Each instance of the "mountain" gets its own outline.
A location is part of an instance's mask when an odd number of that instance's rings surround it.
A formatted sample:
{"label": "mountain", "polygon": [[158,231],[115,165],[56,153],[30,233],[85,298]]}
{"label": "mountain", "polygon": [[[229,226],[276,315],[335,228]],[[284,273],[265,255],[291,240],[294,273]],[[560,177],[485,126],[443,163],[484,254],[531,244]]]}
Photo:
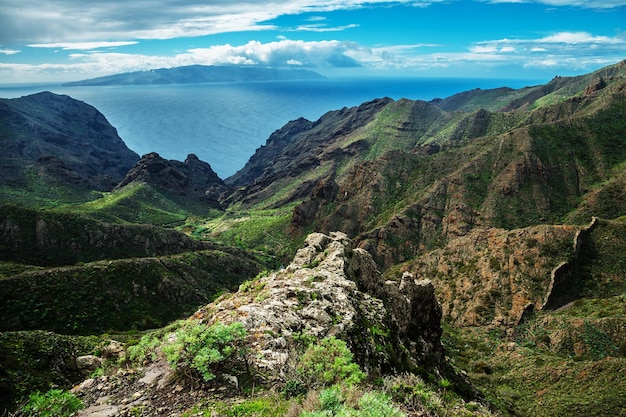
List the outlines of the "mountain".
{"label": "mountain", "polygon": [[209,164],[198,159],[196,155],[190,154],[184,162],[163,159],[156,153],[151,153],[143,156],[137,164],[130,170],[122,181],[116,186],[116,190],[122,189],[130,184],[139,182],[155,186],[157,189],[184,197],[199,200],[214,208],[221,208],[218,200],[222,193],[227,192],[229,188],[217,175],[211,168]]}
{"label": "mountain", "polygon": [[[79,415],[102,414],[235,415],[355,415],[364,410],[381,410],[380,415],[568,416],[574,414],[594,416],[619,415],[626,406],[625,256],[626,234],[626,61],[577,77],[556,77],[546,85],[514,89],[473,90],[430,101],[376,99],[355,107],[330,111],[317,120],[295,119],[273,133],[239,172],[222,182],[206,164],[191,155],[183,162],[166,160],[152,152],[130,167],[114,189],[71,202],[39,198],[31,209],[20,185],[0,189],[6,203],[0,211],[0,270],[3,331],[0,335],[0,391],[7,407],[20,408],[12,399],[55,385],[70,389],[87,407]],[[92,336],[67,338],[51,331]]]}
{"label": "mountain", "polygon": [[79,186],[87,189],[110,190],[122,179],[139,158],[137,154],[128,149],[115,130],[101,113],[92,106],[69,97],[45,92],[14,99],[0,99],[0,145],[3,150],[0,160],[0,184],[17,189],[27,188],[31,177],[48,178],[50,182],[71,187]]}
{"label": "mountain", "polygon": [[273,68],[230,66],[214,66],[193,65],[180,67],[157,69],[119,74],[67,83],[63,86],[90,86],[123,85],[170,84],[181,84],[215,82],[283,81],[288,80],[310,80],[323,79],[324,77],[319,74],[309,70],[295,69],[286,70]]}
{"label": "mountain", "polygon": [[[368,248],[385,269],[415,255],[425,248],[433,248],[478,226],[510,229],[541,224],[557,224],[567,221],[589,222],[591,217],[581,217],[582,212],[610,219],[623,215],[624,201],[623,191],[624,173],[620,167],[626,157],[623,144],[624,84],[625,62],[586,76],[552,81],[549,86],[526,89],[513,95],[509,89],[497,89],[487,93],[491,100],[499,100],[500,111],[489,111],[479,107],[481,92],[457,95],[455,99],[431,102],[381,99],[353,108],[328,113],[315,122],[297,119],[274,133],[241,170],[224,182],[238,189],[230,197],[230,204],[241,204],[245,207],[275,207],[296,202],[291,219],[291,233],[311,229],[326,232],[342,230]],[[445,111],[454,101],[457,107],[470,107],[469,111]],[[598,194],[615,196],[603,208]]]}

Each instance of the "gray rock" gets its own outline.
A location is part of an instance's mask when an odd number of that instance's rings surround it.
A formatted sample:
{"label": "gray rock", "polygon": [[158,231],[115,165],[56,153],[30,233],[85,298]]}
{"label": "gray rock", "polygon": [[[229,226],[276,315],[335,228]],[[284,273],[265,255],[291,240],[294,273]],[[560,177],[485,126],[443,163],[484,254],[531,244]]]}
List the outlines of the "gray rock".
{"label": "gray rock", "polygon": [[76,358],[76,365],[79,370],[84,371],[93,371],[98,368],[102,365],[102,358],[92,355],[86,355],[84,356],[80,356]]}
{"label": "gray rock", "polygon": [[426,361],[435,366],[443,357],[440,341],[441,331],[441,309],[434,295],[434,289],[430,281],[417,281],[410,275],[405,276],[400,284],[394,282],[387,285],[369,253],[362,249],[353,249],[351,240],[344,233],[336,232],[329,235],[314,233],[308,236],[303,248],[299,250],[288,267],[262,278],[253,286],[256,290],[246,289],[223,299],[211,308],[202,309],[195,315],[210,324],[220,322],[226,324],[238,321],[243,323],[249,334],[250,351],[258,353],[251,359],[259,369],[281,374],[292,347],[294,333],[305,333],[321,339],[330,335],[343,339],[352,350],[357,361],[368,371],[379,372],[411,366]]}

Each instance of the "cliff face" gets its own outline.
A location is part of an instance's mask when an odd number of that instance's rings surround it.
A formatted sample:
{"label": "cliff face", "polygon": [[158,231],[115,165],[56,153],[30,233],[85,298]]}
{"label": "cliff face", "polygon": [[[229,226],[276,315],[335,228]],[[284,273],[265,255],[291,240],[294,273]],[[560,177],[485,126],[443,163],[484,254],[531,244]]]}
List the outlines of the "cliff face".
{"label": "cliff face", "polygon": [[[0,159],[3,172],[2,178],[15,178],[15,167],[22,168],[36,164],[47,166],[46,158],[54,157],[63,166],[85,181],[94,181],[96,185],[101,177],[110,177],[108,188],[122,179],[138,159],[138,155],[127,148],[116,132],[101,113],[91,106],[69,97],[44,92],[20,98],[0,100],[0,145],[4,151]],[[53,174],[59,170],[48,169],[48,173]],[[62,181],[67,180],[62,174],[58,179]],[[8,168],[14,172],[3,175]]]}
{"label": "cliff face", "polygon": [[184,162],[163,159],[156,153],[151,153],[143,156],[137,164],[130,170],[122,181],[117,185],[116,189],[120,189],[132,183],[146,183],[160,190],[183,197],[202,201],[212,207],[217,208],[221,207],[218,201],[220,195],[229,189],[211,168],[209,164],[198,159],[196,155],[190,154]]}

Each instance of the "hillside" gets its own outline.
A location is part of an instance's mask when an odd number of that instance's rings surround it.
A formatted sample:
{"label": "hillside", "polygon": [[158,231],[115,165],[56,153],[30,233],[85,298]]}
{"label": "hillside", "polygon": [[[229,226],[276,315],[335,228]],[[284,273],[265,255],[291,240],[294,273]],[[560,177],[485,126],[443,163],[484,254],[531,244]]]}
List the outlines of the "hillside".
{"label": "hillside", "polygon": [[89,105],[66,96],[61,96],[46,92],[15,99],[0,99],[0,144],[3,150],[0,160],[0,186],[18,189],[26,189],[37,184],[32,184],[32,176],[42,177],[53,183],[59,183],[66,188],[77,187],[102,190],[109,190],[122,179],[139,158],[137,154],[128,149],[116,131],[99,111]]}
{"label": "hillside", "polygon": [[[134,161],[110,188],[102,191],[92,183],[65,183],[55,194],[45,194],[50,179],[31,175],[28,183],[5,182],[1,212],[0,268],[1,276],[0,390],[9,398],[2,406],[17,408],[16,400],[33,389],[45,390],[55,384],[67,388],[86,378],[73,392],[87,407],[80,414],[272,416],[330,412],[327,406],[351,416],[376,402],[383,415],[516,416],[620,415],[626,407],[626,312],[623,307],[626,271],[626,61],[579,77],[556,77],[545,85],[514,89],[473,90],[430,102],[379,98],[351,108],[330,111],[316,121],[297,119],[276,130],[240,171],[222,182],[207,164],[190,155],[185,162],[167,161],[154,152]],[[78,371],[54,363],[84,363],[86,355],[92,364]],[[28,190],[39,190],[36,198],[24,198]],[[25,369],[33,378],[19,379]],[[58,355],[46,347],[58,346]]]}
{"label": "hillside", "polygon": [[66,83],[65,86],[88,86],[166,84],[181,84],[215,82],[269,81],[286,80],[312,80],[325,78],[319,74],[309,70],[285,70],[273,68],[268,68],[233,66],[214,66],[192,65],[183,67],[165,68],[118,74],[85,80]]}

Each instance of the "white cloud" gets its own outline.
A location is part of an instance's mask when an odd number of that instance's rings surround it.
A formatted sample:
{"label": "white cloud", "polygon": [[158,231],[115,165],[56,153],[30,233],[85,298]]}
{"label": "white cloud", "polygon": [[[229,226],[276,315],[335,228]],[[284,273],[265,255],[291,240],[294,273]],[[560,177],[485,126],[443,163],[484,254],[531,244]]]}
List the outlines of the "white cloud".
{"label": "white cloud", "polygon": [[359,24],[351,24],[347,25],[334,27],[329,27],[322,25],[303,25],[298,27],[293,31],[298,31],[323,32],[335,32],[342,31],[353,28],[359,27]]}
{"label": "white cloud", "polygon": [[605,36],[597,36],[584,32],[560,32],[552,35],[536,39],[504,39],[479,42],[470,47],[473,52],[501,50],[501,51],[514,49],[523,51],[542,52],[550,51],[556,53],[562,51],[575,49],[582,53],[592,47],[601,48],[608,52],[616,52],[621,51],[626,52],[626,38],[622,36],[611,37]]}
{"label": "white cloud", "polygon": [[0,49],[0,50],[0,54],[8,55],[12,55],[17,54],[21,52],[21,50],[2,49]]}
{"label": "white cloud", "polygon": [[537,3],[552,6],[569,6],[593,9],[609,9],[619,7],[626,6],[626,0],[482,0],[491,3]]}
{"label": "white cloud", "polygon": [[439,61],[446,60],[451,64],[455,62],[472,61],[492,65],[499,65],[504,62],[526,68],[561,68],[569,70],[585,70],[618,62],[626,57],[626,38],[622,36],[611,37],[594,35],[586,32],[560,32],[545,37],[534,39],[504,39],[479,42],[469,46],[469,54],[459,53],[439,54]]}
{"label": "white cloud", "polygon": [[612,38],[605,36],[594,36],[586,32],[562,32],[554,35],[542,38],[535,41],[538,43],[565,43],[569,44],[590,43],[596,43],[613,44],[624,43],[624,39]]}
{"label": "white cloud", "polygon": [[319,13],[337,10],[348,10],[376,4],[401,4],[423,6],[442,0],[310,0],[213,0],[209,2],[202,0],[145,0],[141,1],[111,0],[104,2],[100,0],[82,0],[78,8],[75,0],[49,0],[43,8],[40,0],[4,0],[0,12],[0,37],[5,43],[18,42],[37,44],[89,41],[135,39],[169,39],[179,37],[192,37],[222,33],[274,29],[267,22],[279,16],[306,13]]}
{"label": "white cloud", "polygon": [[309,42],[286,39],[267,43],[252,41],[242,45],[234,46],[229,44],[217,45],[206,48],[194,48],[173,56],[134,54],[104,51],[91,51],[71,53],[69,62],[61,64],[28,65],[24,64],[0,64],[0,73],[13,73],[14,79],[29,74],[29,79],[35,80],[30,74],[53,74],[62,81],[73,80],[84,78],[120,73],[199,64],[204,65],[257,65],[278,67],[341,68],[355,67],[362,65],[350,55],[350,51],[367,50],[355,43],[338,41],[319,41]]}
{"label": "white cloud", "polygon": [[102,48],[109,48],[132,45],[139,43],[135,41],[124,41],[110,42],[105,41],[101,42],[75,42],[53,43],[32,44],[26,45],[34,48],[59,48],[65,50],[90,50]]}

